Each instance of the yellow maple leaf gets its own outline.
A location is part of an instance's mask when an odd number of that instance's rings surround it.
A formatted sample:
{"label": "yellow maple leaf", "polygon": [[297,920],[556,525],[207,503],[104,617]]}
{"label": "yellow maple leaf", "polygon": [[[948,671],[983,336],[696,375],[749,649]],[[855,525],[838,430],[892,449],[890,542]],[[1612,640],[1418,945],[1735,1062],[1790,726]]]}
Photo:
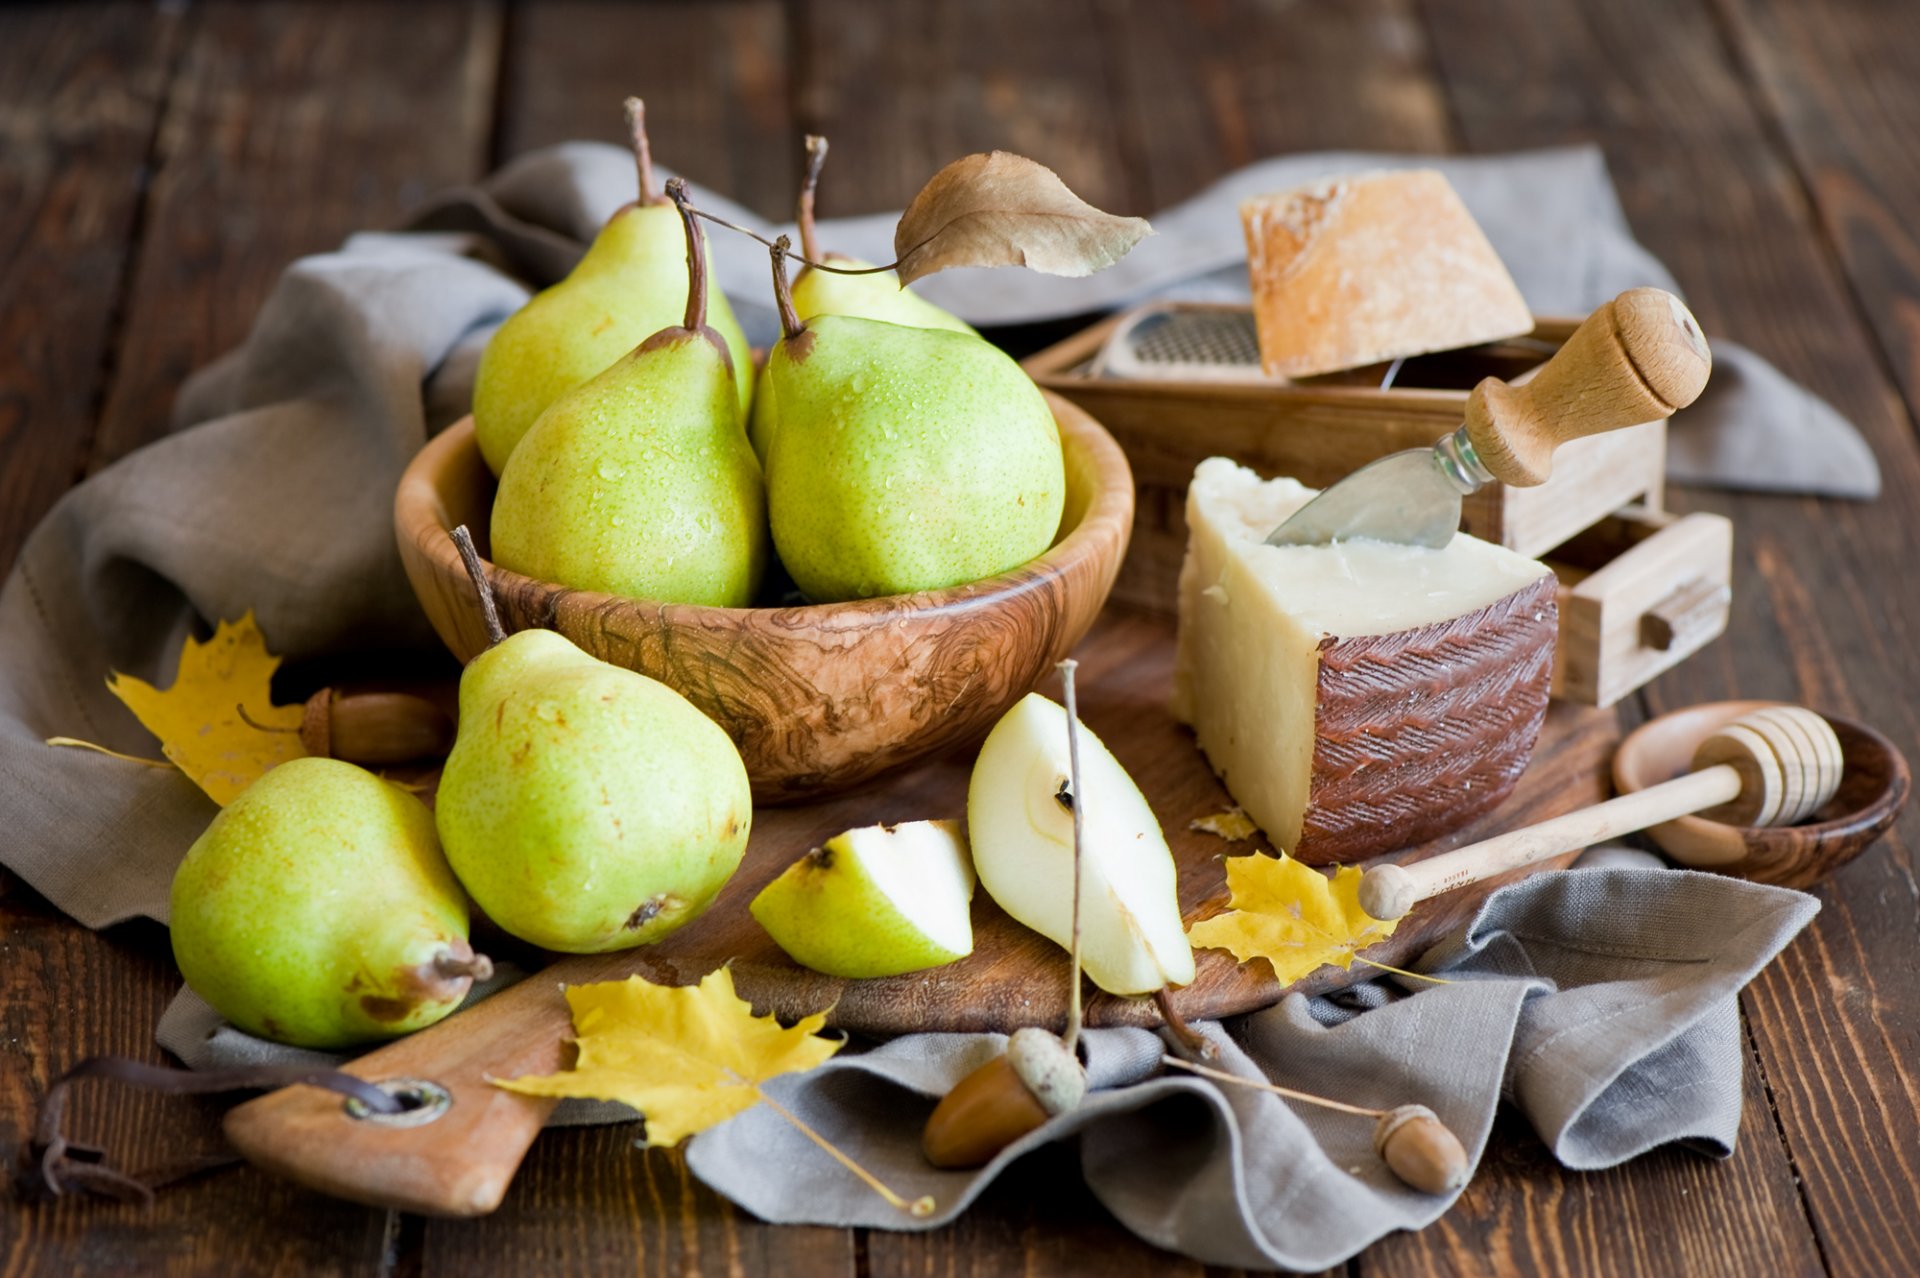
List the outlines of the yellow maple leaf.
{"label": "yellow maple leaf", "polygon": [[165,756],[223,807],[272,767],[305,754],[297,733],[303,714],[302,706],[273,706],[270,700],[270,681],[281,660],[270,652],[250,610],[238,623],[221,622],[204,645],[189,637],[183,646],[174,683],[163,692],[140,679],[115,671],[107,686],[160,741]]}
{"label": "yellow maple leaf", "polygon": [[783,1073],[812,1069],[836,1053],[843,1043],[817,1036],[826,1023],[824,1011],[783,1029],[773,1016],[755,1017],[750,1005],[736,995],[730,970],[722,966],[694,986],[659,986],[639,978],[567,987],[566,994],[571,1010],[579,1056],[572,1071],[491,1082],[523,1094],[621,1101],[639,1110],[645,1117],[648,1144],[667,1147],[738,1114],[763,1099],[758,1084]]}
{"label": "yellow maple leaf", "polygon": [[1268,960],[1280,984],[1289,984],[1328,963],[1350,969],[1356,951],[1391,936],[1398,923],[1375,920],[1362,911],[1356,896],[1363,873],[1357,866],[1340,867],[1332,879],[1282,853],[1278,858],[1259,854],[1227,858],[1225,863],[1230,894],[1230,911],[1194,924],[1187,932],[1192,945],[1230,950],[1242,963],[1258,958]]}

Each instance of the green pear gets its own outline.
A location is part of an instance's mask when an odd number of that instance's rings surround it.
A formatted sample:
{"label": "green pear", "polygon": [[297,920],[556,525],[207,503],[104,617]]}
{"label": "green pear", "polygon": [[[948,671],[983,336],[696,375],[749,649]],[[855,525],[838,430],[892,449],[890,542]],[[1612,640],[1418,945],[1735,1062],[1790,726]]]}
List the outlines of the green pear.
{"label": "green pear", "polygon": [[599,661],[553,631],[529,630],[512,635],[472,660],[461,678],[458,735],[442,774],[435,816],[449,862],[475,901],[502,929],[546,949],[580,953],[613,951],[657,940],[701,914],[732,875],[745,853],[752,813],[748,776],[728,734],[674,690],[643,675]]}
{"label": "green pear", "polygon": [[[978,335],[969,324],[907,289],[891,270],[854,275],[818,270],[805,265],[791,285],[794,311],[802,322],[820,315],[846,315],[913,327],[939,329]],[[870,271],[874,263],[820,249],[815,232],[814,202],[819,173],[828,149],[826,138],[808,134],[806,141],[807,157],[796,216],[803,258],[853,270]],[[758,376],[749,422],[749,434],[757,456],[765,461],[778,413],[768,389],[769,376],[764,366]]]}
{"label": "green pear", "polygon": [[173,953],[188,985],[232,1023],[253,1034],[287,1044],[328,1049],[404,1034],[436,1022],[460,1005],[474,977],[490,975],[491,965],[469,949],[467,900],[442,854],[432,815],[418,798],[352,764],[308,756],[278,765],[226,806],[189,850],[172,883],[170,918]]}
{"label": "green pear", "polygon": [[775,548],[800,591],[818,603],[946,588],[1008,571],[1046,551],[1059,527],[1065,492],[1064,464],[1056,424],[1044,397],[1015,361],[977,336],[831,314],[800,322],[786,286],[782,247],[775,250],[776,295],[786,333],[768,357],[770,388],[780,420],[767,456],[769,515]]}
{"label": "green pear", "polygon": [[799,859],[754,898],[749,911],[793,960],[823,974],[857,979],[897,975],[950,963],[973,952],[969,905],[976,880],[957,821],[936,820],[867,827],[841,833]]}
{"label": "green pear", "polygon": [[[487,344],[477,371],[473,400],[476,438],[485,462],[497,476],[539,415],[563,395],[591,380],[649,336],[675,323],[688,305],[687,255],[681,219],[672,202],[654,190],[642,110],[638,99],[628,99],[628,116],[640,172],[640,199],[615,212],[566,279],[538,293],[504,323]],[[716,291],[710,303],[710,323],[728,347],[739,410],[744,414],[751,400],[752,355],[727,299]]]}
{"label": "green pear", "polygon": [[704,246],[693,213],[682,201],[680,209],[691,279],[683,325],[663,329],[587,383],[559,398],[537,421],[507,462],[493,505],[491,530],[496,563],[527,576],[572,587],[658,601],[736,607],[750,603],[765,568],[767,539],[764,486],[760,467],[743,432],[727,345],[705,321],[708,291]]}
{"label": "green pear", "polygon": [[1002,717],[983,743],[970,778],[967,814],[974,863],[982,886],[1010,916],[1066,948],[1070,945],[1074,918],[1073,805],[1079,803],[1082,815],[1080,928],[1082,969],[1102,990],[1121,995],[1143,994],[1193,981],[1196,967],[1179,908],[1176,867],[1161,828],[1144,796],[1118,761],[1083,724],[1079,729],[1082,792],[1072,790],[1066,711],[1040,694],[1028,694]]}

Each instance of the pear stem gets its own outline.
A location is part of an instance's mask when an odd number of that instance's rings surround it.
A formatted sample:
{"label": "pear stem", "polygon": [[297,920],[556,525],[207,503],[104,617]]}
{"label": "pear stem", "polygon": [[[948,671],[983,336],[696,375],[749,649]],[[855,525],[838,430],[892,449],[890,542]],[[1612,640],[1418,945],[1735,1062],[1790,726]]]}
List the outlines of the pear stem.
{"label": "pear stem", "polygon": [[926,1217],[936,1209],[936,1201],[930,1196],[923,1196],[910,1202],[891,1189],[789,1110],[777,1102],[763,1089],[755,1088],[758,1099],[831,1156],[893,1207],[915,1217]]}
{"label": "pear stem", "polygon": [[684,179],[676,177],[667,182],[667,193],[681,215],[685,229],[689,270],[688,298],[683,327],[692,332],[699,332],[707,324],[708,276],[704,238],[695,219]]}
{"label": "pear stem", "polygon": [[1190,1062],[1171,1056],[1163,1056],[1161,1064],[1185,1070],[1216,1081],[1230,1083],[1252,1089],[1265,1091],[1298,1101],[1355,1115],[1376,1118],[1384,1117],[1390,1111],[1368,1108],[1335,1101],[1260,1080],[1251,1079],[1225,1071]]}
{"label": "pear stem", "polygon": [[1152,997],[1168,1029],[1180,1047],[1196,1056],[1206,1059],[1217,1059],[1219,1055],[1218,1048],[1189,1025],[1172,1004],[1167,988],[1155,991]]}
{"label": "pear stem", "polygon": [[507,636],[499,616],[495,597],[484,568],[467,527],[463,524],[453,529],[450,535],[456,546],[470,579],[474,585],[479,601],[490,647],[503,642]]}
{"label": "pear stem", "polygon": [[805,139],[807,160],[799,193],[796,220],[802,252],[805,258],[820,257],[815,228],[815,198],[819,175],[828,152],[828,142],[825,137],[809,134]]}
{"label": "pear stem", "polygon": [[[808,267],[842,275],[865,275],[892,272],[899,265],[898,261],[879,266],[861,268],[838,266],[789,252],[788,256]],[[774,246],[776,242],[750,229],[696,207],[692,209],[694,216],[727,228],[750,238],[770,248]]]}
{"label": "pear stem", "polygon": [[657,204],[663,201],[654,184],[649,141],[645,121],[644,102],[639,98],[630,96],[624,101],[625,119],[636,162],[639,191],[638,203],[644,205]]}
{"label": "pear stem", "polygon": [[434,971],[441,976],[455,979],[469,977],[476,982],[485,981],[493,975],[494,965],[486,955],[472,954],[462,957],[450,951],[441,951],[433,961]]}
{"label": "pear stem", "polygon": [[1063,1044],[1070,1055],[1075,1053],[1083,1019],[1081,959],[1081,867],[1083,832],[1083,792],[1081,782],[1077,705],[1075,682],[1076,660],[1069,658],[1058,663],[1063,686],[1067,723],[1069,770],[1072,800],[1071,812],[1073,832],[1072,866],[1073,880],[1071,920],[1069,1013]]}
{"label": "pear stem", "polygon": [[795,309],[785,264],[791,245],[789,237],[783,235],[770,246],[775,297],[785,339],[792,339],[800,335],[804,329]]}

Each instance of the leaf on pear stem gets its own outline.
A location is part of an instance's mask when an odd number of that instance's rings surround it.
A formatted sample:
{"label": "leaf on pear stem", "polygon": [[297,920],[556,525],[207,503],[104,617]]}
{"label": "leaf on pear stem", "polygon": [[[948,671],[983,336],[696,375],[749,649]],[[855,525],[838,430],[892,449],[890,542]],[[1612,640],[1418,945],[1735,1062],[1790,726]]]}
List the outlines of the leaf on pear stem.
{"label": "leaf on pear stem", "polygon": [[1049,274],[1082,277],[1114,264],[1153,230],[1145,219],[1107,214],[1075,196],[1052,170],[1020,155],[997,151],[966,156],[942,168],[915,197],[898,223],[895,236],[896,270],[903,284],[949,268],[1021,265]]}

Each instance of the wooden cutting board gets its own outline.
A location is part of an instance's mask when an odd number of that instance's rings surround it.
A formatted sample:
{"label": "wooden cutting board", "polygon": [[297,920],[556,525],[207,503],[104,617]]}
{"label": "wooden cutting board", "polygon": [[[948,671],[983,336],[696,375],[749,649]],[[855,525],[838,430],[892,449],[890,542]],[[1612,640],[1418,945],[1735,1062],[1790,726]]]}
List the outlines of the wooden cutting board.
{"label": "wooden cutting board", "polygon": [[[227,1137],[252,1163],[324,1192],[407,1211],[458,1216],[485,1214],[496,1206],[555,1102],[493,1087],[489,1079],[554,1072],[571,1063],[570,1028],[562,986],[638,975],[682,985],[730,962],[738,990],[760,1010],[792,1019],[831,1007],[829,1023],[846,1031],[879,1034],[933,1030],[1000,1030],[1065,1023],[1067,958],[1060,948],[1009,920],[982,891],[972,906],[977,950],[958,964],[896,978],[846,982],[793,965],[749,916],[747,902],[792,861],[840,830],[874,822],[962,816],[972,751],[961,752],[829,803],[758,812],[744,865],[706,914],[653,948],[557,960],[532,977],[434,1026],[364,1055],[346,1068],[365,1079],[424,1081],[445,1098],[428,1123],[352,1121],[335,1094],[293,1086],[236,1107],[224,1122]],[[1179,867],[1182,910],[1189,921],[1225,906],[1224,856],[1268,848],[1256,839],[1231,844],[1188,828],[1189,821],[1224,810],[1230,802],[1187,732],[1166,710],[1173,662],[1173,622],[1167,616],[1109,611],[1080,647],[1081,716],[1133,775],[1160,816]],[[1613,712],[1554,704],[1530,768],[1512,797],[1491,816],[1451,838],[1400,855],[1424,855],[1601,800],[1617,727]],[[1290,987],[1280,987],[1263,960],[1242,967],[1223,951],[1203,950],[1195,983],[1173,995],[1178,1012],[1194,1020],[1266,1007],[1291,990],[1322,991],[1371,976],[1372,968],[1324,968]],[[1499,879],[1422,903],[1370,957],[1398,966],[1466,919]],[[1086,1008],[1091,1025],[1159,1023],[1151,1001],[1097,996]]]}
{"label": "wooden cutting board", "polygon": [[[1009,919],[983,890],[974,901],[975,953],[946,967],[885,979],[849,980],[816,974],[788,959],[748,913],[749,900],[797,858],[833,835],[856,825],[962,816],[973,751],[965,750],[849,795],[800,807],[759,810],[743,866],[705,915],[649,949],[560,960],[535,982],[552,1014],[538,1032],[565,1033],[567,1016],[556,985],[615,979],[634,972],[672,984],[688,984],[723,963],[731,963],[737,989],[759,1009],[788,1019],[830,1008],[829,1024],[848,1031],[880,1035],[932,1030],[979,1031],[1065,1023],[1067,955],[1055,944]],[[1272,849],[1262,836],[1233,843],[1188,828],[1192,820],[1220,812],[1233,804],[1185,729],[1167,711],[1175,644],[1171,617],[1108,610],[1078,652],[1081,717],[1126,767],[1154,806],[1179,867],[1181,907],[1189,923],[1226,907],[1224,856]],[[1554,703],[1529,770],[1501,809],[1454,836],[1395,855],[1395,860],[1428,855],[1605,799],[1607,766],[1618,735],[1615,713]],[[1223,950],[1199,951],[1197,980],[1174,996],[1175,1007],[1188,1018],[1214,1018],[1270,1005],[1291,990],[1322,991],[1378,974],[1366,967],[1324,969],[1289,987],[1278,987],[1264,961],[1242,966]],[[1388,941],[1366,952],[1381,963],[1402,964],[1464,920],[1503,878],[1424,903]],[[1151,1001],[1095,995],[1085,1011],[1090,1025],[1160,1023]],[[1058,680],[1050,679],[1040,690],[1059,699]]]}

